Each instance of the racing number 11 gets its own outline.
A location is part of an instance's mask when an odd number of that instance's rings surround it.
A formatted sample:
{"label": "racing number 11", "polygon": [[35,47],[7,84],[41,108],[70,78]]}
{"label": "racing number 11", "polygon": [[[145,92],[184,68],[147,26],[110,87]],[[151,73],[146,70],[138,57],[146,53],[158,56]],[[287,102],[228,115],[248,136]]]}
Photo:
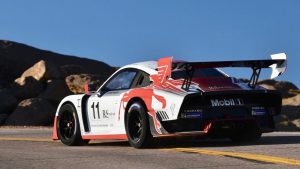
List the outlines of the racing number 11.
{"label": "racing number 11", "polygon": [[99,102],[97,102],[96,106],[94,101],[93,104],[92,103],[91,107],[93,111],[93,116],[95,120],[96,118],[96,114],[95,107],[97,110],[98,119],[100,119],[100,113],[99,106]]}

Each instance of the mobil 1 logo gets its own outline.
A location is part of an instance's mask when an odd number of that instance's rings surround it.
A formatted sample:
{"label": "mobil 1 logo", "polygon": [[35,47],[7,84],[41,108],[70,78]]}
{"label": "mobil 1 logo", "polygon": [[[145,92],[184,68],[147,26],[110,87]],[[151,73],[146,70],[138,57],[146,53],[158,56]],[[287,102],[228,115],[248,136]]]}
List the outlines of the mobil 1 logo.
{"label": "mobil 1 logo", "polygon": [[229,106],[239,106],[244,105],[244,103],[243,99],[239,98],[231,98],[227,99],[212,99],[210,100],[211,104],[212,107],[216,107]]}

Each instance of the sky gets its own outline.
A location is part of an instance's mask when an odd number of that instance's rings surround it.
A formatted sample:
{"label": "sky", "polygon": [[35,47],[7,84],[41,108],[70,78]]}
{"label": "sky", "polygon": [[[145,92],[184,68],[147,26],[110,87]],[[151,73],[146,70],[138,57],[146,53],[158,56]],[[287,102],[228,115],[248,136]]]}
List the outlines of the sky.
{"label": "sky", "polygon": [[[87,0],[83,1],[75,0],[8,0],[10,1],[0,0],[0,39],[12,40],[39,48],[65,54],[89,58],[105,62],[113,66],[121,66],[139,61],[154,60],[167,56],[173,56],[175,60],[198,61],[211,61],[234,60],[269,59],[271,54],[285,52],[288,57],[288,69],[286,73],[277,79],[290,81],[300,87],[300,79],[298,73],[300,73],[300,1],[296,0],[178,0]],[[230,75],[247,78],[251,75],[250,69],[231,68],[224,70]],[[270,69],[262,72],[262,78],[269,78]]]}

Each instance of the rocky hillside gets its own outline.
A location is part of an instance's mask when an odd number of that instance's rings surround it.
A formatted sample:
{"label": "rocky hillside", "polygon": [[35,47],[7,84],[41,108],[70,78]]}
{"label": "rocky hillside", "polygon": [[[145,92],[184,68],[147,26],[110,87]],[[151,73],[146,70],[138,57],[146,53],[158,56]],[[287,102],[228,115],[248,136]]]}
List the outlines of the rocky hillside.
{"label": "rocky hillside", "polygon": [[264,80],[259,82],[260,85],[268,89],[273,90],[279,90],[281,93],[283,97],[282,103],[283,105],[281,114],[275,117],[275,121],[277,129],[283,131],[300,131],[300,90],[293,83],[284,81],[266,80]]}
{"label": "rocky hillside", "polygon": [[[0,40],[0,125],[52,125],[54,114],[58,104],[63,97],[70,94],[83,93],[85,83],[91,83],[100,86],[103,82],[115,69],[105,63],[84,58],[59,54],[53,52],[42,50],[22,44],[14,42]],[[269,80],[265,80],[258,83],[264,87],[273,90],[279,90],[283,96],[283,105],[282,112],[279,116],[275,117],[276,125],[279,130],[300,131],[300,92],[296,85],[289,82]]]}
{"label": "rocky hillside", "polygon": [[55,110],[60,100],[67,95],[71,94],[82,93],[83,91],[83,86],[87,83],[93,83],[99,86],[109,75],[115,71],[116,69],[102,62],[89,59],[65,55],[39,49],[15,42],[0,40],[0,124],[9,125],[48,125],[52,124]]}

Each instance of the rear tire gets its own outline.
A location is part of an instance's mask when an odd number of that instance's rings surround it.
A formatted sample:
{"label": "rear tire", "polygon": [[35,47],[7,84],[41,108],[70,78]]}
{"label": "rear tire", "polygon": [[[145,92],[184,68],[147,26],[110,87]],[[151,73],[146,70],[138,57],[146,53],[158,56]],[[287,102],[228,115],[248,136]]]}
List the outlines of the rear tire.
{"label": "rear tire", "polygon": [[57,121],[57,130],[58,136],[62,143],[69,146],[76,146],[80,145],[87,144],[89,140],[83,140],[81,136],[79,122],[76,110],[72,104],[66,104],[62,106],[59,111],[59,115]]}
{"label": "rear tire", "polygon": [[126,131],[129,143],[132,147],[138,148],[145,148],[151,145],[153,138],[151,134],[150,129],[149,123],[144,105],[140,102],[134,102],[134,103],[130,105],[129,109],[126,117],[125,124]]}

